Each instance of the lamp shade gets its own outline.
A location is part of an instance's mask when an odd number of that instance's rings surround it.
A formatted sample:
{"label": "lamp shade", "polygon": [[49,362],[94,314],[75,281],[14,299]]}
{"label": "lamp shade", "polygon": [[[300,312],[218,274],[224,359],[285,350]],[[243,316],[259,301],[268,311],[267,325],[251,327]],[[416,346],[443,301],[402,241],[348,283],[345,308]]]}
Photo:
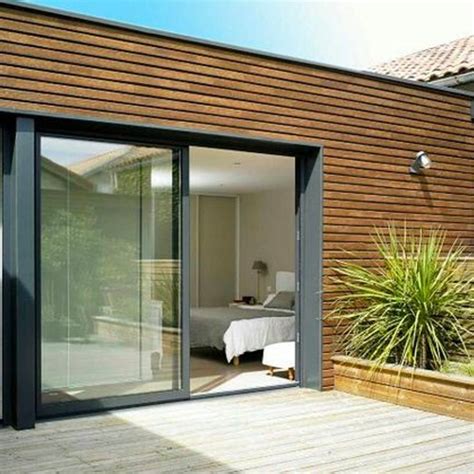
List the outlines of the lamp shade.
{"label": "lamp shade", "polygon": [[255,270],[263,272],[267,270],[267,266],[265,262],[258,260],[257,260],[253,262],[252,269]]}

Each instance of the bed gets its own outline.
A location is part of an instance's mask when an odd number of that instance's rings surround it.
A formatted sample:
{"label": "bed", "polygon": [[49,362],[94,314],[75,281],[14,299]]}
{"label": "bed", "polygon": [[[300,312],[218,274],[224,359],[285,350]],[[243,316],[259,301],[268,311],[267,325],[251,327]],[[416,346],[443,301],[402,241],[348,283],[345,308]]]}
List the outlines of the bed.
{"label": "bed", "polygon": [[[239,356],[245,353],[263,349],[267,345],[279,342],[294,341],[295,335],[295,310],[263,307],[263,305],[249,306],[243,306],[233,307],[191,308],[191,348],[211,347],[221,350],[225,350],[227,361],[237,363]],[[276,293],[283,291],[294,291],[294,272],[277,272],[276,279]]]}

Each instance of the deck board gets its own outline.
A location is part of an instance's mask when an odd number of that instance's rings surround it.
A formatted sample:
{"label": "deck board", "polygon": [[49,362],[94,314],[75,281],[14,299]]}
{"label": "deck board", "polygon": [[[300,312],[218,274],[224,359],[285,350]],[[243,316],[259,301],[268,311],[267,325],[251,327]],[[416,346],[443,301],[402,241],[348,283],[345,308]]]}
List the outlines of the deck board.
{"label": "deck board", "polygon": [[443,471],[470,472],[474,465],[474,425],[468,422],[334,391],[321,393],[302,389],[287,389],[276,391],[123,410],[90,416],[40,422],[35,430],[16,432],[11,429],[0,429],[0,472],[188,472],[315,472],[439,472]]}

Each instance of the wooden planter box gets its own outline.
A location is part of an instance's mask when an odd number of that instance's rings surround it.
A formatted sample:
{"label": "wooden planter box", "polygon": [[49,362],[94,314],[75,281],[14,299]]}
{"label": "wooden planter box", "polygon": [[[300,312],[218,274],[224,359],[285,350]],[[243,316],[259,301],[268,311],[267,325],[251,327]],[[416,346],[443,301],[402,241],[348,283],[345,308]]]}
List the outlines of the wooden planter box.
{"label": "wooden planter box", "polygon": [[474,378],[461,376],[455,376],[427,370],[403,368],[393,365],[384,365],[379,369],[370,371],[374,364],[368,361],[344,356],[333,356],[335,375],[335,389],[346,392],[423,410],[467,420],[474,421]]}

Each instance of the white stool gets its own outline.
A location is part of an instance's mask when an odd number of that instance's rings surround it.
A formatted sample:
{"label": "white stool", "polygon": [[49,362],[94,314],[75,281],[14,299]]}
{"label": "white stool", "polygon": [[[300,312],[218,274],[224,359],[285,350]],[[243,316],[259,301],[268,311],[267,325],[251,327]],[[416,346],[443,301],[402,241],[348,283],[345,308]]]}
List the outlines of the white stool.
{"label": "white stool", "polygon": [[264,348],[262,364],[269,367],[269,372],[272,376],[275,368],[280,369],[288,369],[288,376],[289,380],[294,380],[295,376],[295,344],[294,340],[289,342],[282,342],[269,345]]}

